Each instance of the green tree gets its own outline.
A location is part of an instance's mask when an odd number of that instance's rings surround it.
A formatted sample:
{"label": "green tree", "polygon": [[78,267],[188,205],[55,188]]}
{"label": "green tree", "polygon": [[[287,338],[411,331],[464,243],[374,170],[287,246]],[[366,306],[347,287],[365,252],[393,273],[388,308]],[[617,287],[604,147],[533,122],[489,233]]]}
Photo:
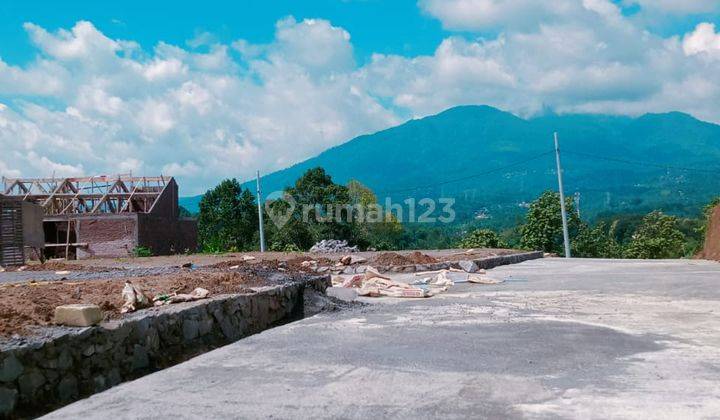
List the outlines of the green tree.
{"label": "green tree", "polygon": [[[551,252],[564,255],[562,222],[561,215],[561,208],[559,200],[559,192],[547,191],[531,204],[527,214],[525,223],[521,228],[521,239],[520,246],[525,249],[541,250],[545,252]],[[569,231],[571,238],[576,235],[582,224],[575,211],[571,198],[567,197],[565,201],[568,218]]]}
{"label": "green tree", "polygon": [[218,252],[238,250],[249,250],[254,249],[256,243],[254,239],[258,230],[258,221],[256,203],[253,194],[248,190],[244,190],[236,179],[223,180],[219,185],[205,193],[199,204],[198,231],[198,237],[201,249],[206,252]]}
{"label": "green tree", "polygon": [[388,212],[379,204],[376,196],[370,188],[355,180],[350,180],[347,185],[350,202],[354,209],[354,213],[357,218],[355,227],[358,237],[357,241],[377,250],[390,250],[399,248],[402,240],[404,230],[402,225],[392,213]]}
{"label": "green tree", "polygon": [[659,211],[654,211],[645,216],[642,222],[635,232],[625,251],[625,256],[629,258],[648,259],[677,258],[683,256],[685,239],[684,235],[678,228],[678,222],[677,217],[666,215]]}
{"label": "green tree", "polygon": [[[332,239],[347,240],[351,243],[363,246],[357,231],[348,188],[342,185],[335,184],[323,168],[318,167],[308,170],[295,182],[294,186],[285,189],[285,193],[294,199],[296,206],[287,223],[279,229],[271,229],[270,242],[272,249],[282,249],[295,248],[305,250],[322,239]],[[287,202],[283,200],[277,200],[269,205],[274,210],[281,210],[280,206],[287,206]]]}
{"label": "green tree", "polygon": [[605,223],[600,222],[593,228],[583,224],[579,229],[577,234],[573,239],[571,243],[573,256],[581,258],[621,258],[623,253],[622,247],[616,240],[614,236],[614,227],[607,229]]}
{"label": "green tree", "polygon": [[462,248],[505,248],[508,246],[500,237],[497,233],[489,229],[477,229],[467,234],[459,243],[457,247]]}

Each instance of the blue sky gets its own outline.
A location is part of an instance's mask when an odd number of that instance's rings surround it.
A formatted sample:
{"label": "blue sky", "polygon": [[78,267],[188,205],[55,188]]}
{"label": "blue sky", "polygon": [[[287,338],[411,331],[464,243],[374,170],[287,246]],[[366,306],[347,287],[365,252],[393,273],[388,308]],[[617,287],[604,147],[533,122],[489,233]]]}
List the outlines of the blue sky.
{"label": "blue sky", "polygon": [[125,173],[177,175],[186,195],[198,193],[225,177],[250,178],[256,169],[266,172],[280,169],[355,137],[463,104],[488,104],[527,118],[542,112],[638,115],[649,112],[684,111],[707,121],[720,122],[720,0],[338,0],[202,2],[138,1],[3,1],[0,5],[0,174],[5,176],[78,175]]}
{"label": "blue sky", "polygon": [[229,43],[240,37],[257,43],[268,43],[274,38],[274,23],[290,14],[298,19],[323,17],[351,33],[358,61],[365,61],[372,53],[430,54],[447,33],[439,21],[421,13],[415,0],[345,0],[302,0],[240,1],[234,2],[213,0],[203,1],[201,7],[195,2],[125,0],[121,1],[95,1],[85,0],[66,2],[52,1],[11,1],[0,4],[0,37],[4,40],[0,54],[7,62],[22,63],[33,58],[35,52],[22,25],[29,21],[51,30],[71,27],[79,20],[88,20],[109,37],[135,40],[145,48],[151,48],[160,41],[181,45],[203,33],[211,34],[217,41]]}

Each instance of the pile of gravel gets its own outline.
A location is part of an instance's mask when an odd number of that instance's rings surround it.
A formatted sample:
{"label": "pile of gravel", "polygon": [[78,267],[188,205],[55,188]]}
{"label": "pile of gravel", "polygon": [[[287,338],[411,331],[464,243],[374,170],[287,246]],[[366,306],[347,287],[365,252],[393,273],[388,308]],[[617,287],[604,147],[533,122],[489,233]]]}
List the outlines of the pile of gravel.
{"label": "pile of gravel", "polygon": [[331,239],[327,240],[323,240],[317,243],[312,247],[311,246],[310,252],[319,253],[350,253],[359,251],[357,246],[348,247],[348,242],[344,240],[338,240]]}

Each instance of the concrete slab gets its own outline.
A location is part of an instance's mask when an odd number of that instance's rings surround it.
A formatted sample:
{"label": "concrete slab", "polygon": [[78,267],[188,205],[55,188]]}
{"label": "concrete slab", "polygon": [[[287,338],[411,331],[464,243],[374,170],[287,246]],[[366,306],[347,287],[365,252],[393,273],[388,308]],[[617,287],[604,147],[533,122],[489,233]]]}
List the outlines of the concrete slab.
{"label": "concrete slab", "polygon": [[507,281],[499,285],[456,284],[448,293],[424,300],[372,299],[375,304],[316,316],[253,336],[166,370],[114,388],[49,414],[47,418],[261,418],[358,418],[377,417],[416,418],[502,417],[519,418],[597,418],[620,417],[664,418],[713,417],[720,411],[720,264],[701,261],[618,261],[543,259],[495,269],[489,272]]}

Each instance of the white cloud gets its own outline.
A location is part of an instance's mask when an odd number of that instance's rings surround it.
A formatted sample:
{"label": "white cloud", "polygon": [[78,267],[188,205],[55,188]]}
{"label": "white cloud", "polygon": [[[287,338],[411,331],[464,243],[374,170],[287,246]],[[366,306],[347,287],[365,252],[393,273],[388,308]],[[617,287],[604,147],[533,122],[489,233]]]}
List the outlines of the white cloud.
{"label": "white cloud", "polygon": [[61,29],[55,34],[51,34],[41,27],[32,23],[26,23],[24,26],[28,32],[33,42],[45,53],[55,58],[62,60],[67,60],[97,58],[98,55],[102,56],[113,55],[121,49],[121,43],[108,38],[94,27],[90,22],[84,21],[80,21],[69,31]]}
{"label": "white cloud", "polygon": [[582,20],[591,20],[600,17],[616,17],[619,13],[618,7],[609,0],[554,0],[550,1],[532,0],[419,0],[419,5],[426,13],[439,19],[445,28],[455,30],[532,29],[544,24]]}
{"label": "white cloud", "polygon": [[[38,176],[56,174],[134,173],[139,174],[173,173],[179,177],[184,194],[200,192],[223,177],[250,178],[256,169],[267,173],[313,155],[348,138],[398,123],[399,119],[361,88],[353,74],[356,70],[349,33],[321,19],[297,21],[289,17],[278,22],[274,41],[264,45],[235,42],[233,48],[245,47],[248,54],[240,60],[232,56],[229,45],[211,44],[201,53],[160,42],[150,53],[141,51],[134,42],[111,39],[88,22],[79,22],[70,29],[52,32],[29,22],[25,27],[39,53],[37,60],[21,68],[0,61],[0,96],[13,95],[8,108],[0,110],[0,173],[9,176]],[[214,42],[212,37],[203,36],[203,43]]]}
{"label": "white cloud", "polygon": [[686,35],[683,41],[683,49],[687,55],[707,54],[710,57],[720,58],[720,33],[716,33],[714,24],[708,23],[702,23],[697,25],[697,26],[693,32]]}
{"label": "white cloud", "polygon": [[197,164],[192,161],[181,163],[174,162],[170,164],[163,166],[162,170],[162,174],[171,176],[175,177],[186,176],[192,176],[196,175],[200,173],[201,169]]}
{"label": "white cloud", "polygon": [[[227,45],[217,43],[213,36],[202,36],[202,52],[160,42],[150,51],[142,51],[134,42],[110,39],[88,22],[79,22],[72,28],[51,33],[33,23],[25,26],[39,53],[37,59],[22,67],[0,61],[0,95],[7,106],[0,108],[0,173],[8,176],[66,174],[169,174],[178,176],[184,194],[198,193],[224,177],[251,178],[257,168],[265,173],[291,165],[352,137],[391,126],[408,117],[428,115],[460,104],[486,104],[530,116],[548,107],[560,112],[593,112],[630,115],[675,110],[689,112],[704,119],[720,122],[720,69],[718,33],[711,23],[701,24],[685,36],[660,37],[647,30],[638,19],[624,17],[616,4],[606,0],[558,0],[554,2],[489,0],[422,0],[420,4],[429,13],[443,17],[444,26],[482,31],[484,38],[465,33],[444,38],[432,54],[416,56],[376,54],[362,67],[355,62],[350,33],[322,19],[296,21],[290,17],[277,22],[274,40],[262,45],[239,40]],[[521,16],[517,4],[539,11],[537,16]],[[500,28],[496,35],[488,35],[487,28]]]}

